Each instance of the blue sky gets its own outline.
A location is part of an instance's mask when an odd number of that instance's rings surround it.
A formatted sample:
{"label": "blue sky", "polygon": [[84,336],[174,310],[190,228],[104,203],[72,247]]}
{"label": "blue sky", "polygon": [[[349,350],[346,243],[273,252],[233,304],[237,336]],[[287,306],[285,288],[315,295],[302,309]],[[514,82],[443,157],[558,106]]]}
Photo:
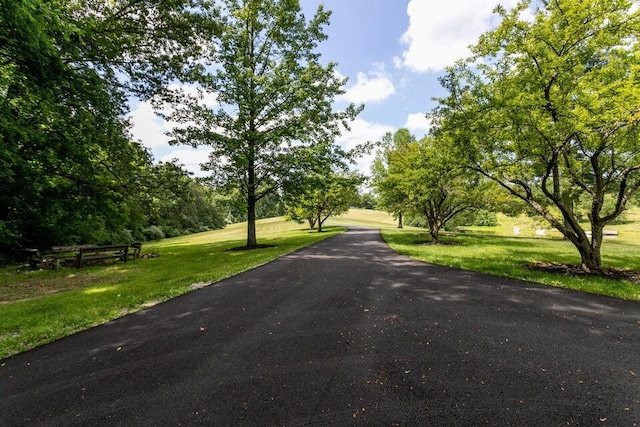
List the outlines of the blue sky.
{"label": "blue sky", "polygon": [[[468,55],[467,46],[474,43],[480,35],[496,25],[496,17],[491,13],[499,0],[448,0],[444,2],[432,0],[300,0],[305,14],[310,19],[320,3],[332,12],[331,23],[325,30],[329,38],[319,48],[323,60],[338,63],[337,71],[348,79],[346,94],[336,101],[336,110],[351,102],[365,104],[365,109],[352,124],[351,129],[336,142],[349,149],[358,143],[380,140],[384,134],[407,126],[418,139],[427,132],[429,125],[424,116],[434,105],[431,97],[445,95],[437,80],[446,66]],[[206,146],[196,149],[168,145],[165,133],[171,126],[155,116],[149,103],[136,103],[132,105],[131,118],[133,123],[132,135],[153,151],[156,161],[169,161],[175,157],[190,170],[199,175],[199,163],[206,161],[208,153]],[[368,155],[359,161],[357,168],[367,175],[372,157]],[[517,0],[501,0],[501,4],[507,8],[515,6]]]}

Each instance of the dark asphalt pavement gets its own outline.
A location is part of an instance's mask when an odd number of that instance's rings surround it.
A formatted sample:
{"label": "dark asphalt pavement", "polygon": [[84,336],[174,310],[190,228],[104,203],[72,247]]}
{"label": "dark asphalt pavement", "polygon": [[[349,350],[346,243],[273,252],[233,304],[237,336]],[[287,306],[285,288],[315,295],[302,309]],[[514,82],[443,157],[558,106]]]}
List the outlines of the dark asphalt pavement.
{"label": "dark asphalt pavement", "polygon": [[105,425],[320,426],[370,425],[391,426],[487,425],[542,426],[633,426],[640,421],[640,304],[425,264],[394,253],[373,230],[356,229],[294,253],[259,268],[129,316],[5,360],[0,361],[0,425]]}

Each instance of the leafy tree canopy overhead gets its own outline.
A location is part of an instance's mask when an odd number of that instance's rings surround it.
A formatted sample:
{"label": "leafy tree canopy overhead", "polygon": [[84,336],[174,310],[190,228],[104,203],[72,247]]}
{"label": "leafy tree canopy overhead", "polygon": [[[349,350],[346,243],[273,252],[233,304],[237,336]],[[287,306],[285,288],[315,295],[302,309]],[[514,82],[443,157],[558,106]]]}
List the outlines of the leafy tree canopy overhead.
{"label": "leafy tree canopy overhead", "polygon": [[1,0],[0,6],[0,161],[0,256],[14,257],[22,246],[40,246],[107,239],[109,231],[126,228],[142,220],[131,204],[131,190],[139,187],[141,172],[150,166],[150,154],[128,138],[124,117],[127,94],[150,96],[158,92],[172,77],[197,65],[201,36],[213,33],[218,23],[211,16],[198,12],[201,2],[193,0],[122,0],[104,1],[82,0]]}

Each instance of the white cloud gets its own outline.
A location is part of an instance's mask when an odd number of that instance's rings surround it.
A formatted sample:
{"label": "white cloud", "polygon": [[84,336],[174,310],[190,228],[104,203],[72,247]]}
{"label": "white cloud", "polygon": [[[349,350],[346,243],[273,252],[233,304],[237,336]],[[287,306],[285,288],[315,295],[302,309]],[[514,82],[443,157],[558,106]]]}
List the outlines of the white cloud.
{"label": "white cloud", "polygon": [[139,140],[146,147],[152,150],[168,146],[169,138],[165,134],[169,129],[166,122],[160,117],[155,114],[153,108],[149,102],[141,102],[136,109],[131,112],[130,116],[132,123],[132,127],[130,131],[134,140]]}
{"label": "white cloud", "polygon": [[452,64],[457,60],[470,56],[468,46],[474,44],[481,34],[495,27],[498,17],[492,13],[493,9],[499,3],[507,9],[512,8],[517,4],[517,0],[449,0],[445,2],[435,2],[420,0],[410,0],[406,10],[409,16],[409,26],[400,41],[408,47],[401,57],[395,57],[395,64],[399,67],[405,67],[413,71],[423,72],[428,71],[439,71]]}
{"label": "white cloud", "polygon": [[[200,164],[206,162],[211,149],[207,147],[201,147],[197,149],[172,147],[169,143],[170,138],[165,134],[175,128],[185,127],[194,124],[194,122],[179,123],[165,120],[161,117],[155,114],[152,104],[148,102],[141,102],[129,115],[132,125],[130,132],[134,140],[140,141],[142,145],[150,149],[155,159],[164,162],[168,162],[176,158],[180,164],[184,164],[186,169],[198,176],[206,175],[200,169]],[[177,93],[183,93],[199,100],[199,104],[211,107],[217,104],[217,94],[201,93],[193,86],[173,84],[168,88]],[[162,111],[166,115],[171,112],[171,105],[167,105]]]}
{"label": "white cloud", "polygon": [[200,165],[207,162],[211,151],[210,147],[203,146],[196,149],[191,149],[187,148],[175,150],[163,156],[159,161],[166,162],[170,162],[177,158],[179,164],[183,164],[187,170],[199,177],[205,176],[209,173],[201,171]]}
{"label": "white cloud", "polygon": [[431,128],[432,124],[430,119],[428,119],[424,113],[413,113],[408,115],[406,123],[404,127],[405,127],[411,131],[422,131],[426,134]]}
{"label": "white cloud", "polygon": [[[394,131],[396,129],[392,126],[369,122],[360,118],[356,118],[351,124],[351,131],[345,131],[341,137],[336,140],[339,145],[345,149],[349,150],[355,148],[358,144],[362,144],[368,142],[375,142],[381,140],[385,133]],[[365,174],[370,174],[370,167],[374,157],[374,153],[363,156],[357,160],[356,169]]]}
{"label": "white cloud", "polygon": [[390,76],[385,70],[384,64],[380,63],[373,64],[373,69],[366,74],[361,72],[357,74],[357,80],[354,86],[348,87],[346,93],[337,97],[337,101],[345,101],[357,104],[371,102],[379,102],[388,98],[396,92]]}

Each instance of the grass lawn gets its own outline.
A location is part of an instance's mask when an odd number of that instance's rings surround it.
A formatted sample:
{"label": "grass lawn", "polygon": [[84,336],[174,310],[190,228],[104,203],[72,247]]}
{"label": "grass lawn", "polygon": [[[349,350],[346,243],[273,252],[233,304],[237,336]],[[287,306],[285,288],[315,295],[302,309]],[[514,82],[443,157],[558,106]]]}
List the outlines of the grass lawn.
{"label": "grass lawn", "polygon": [[[571,276],[555,273],[531,270],[524,266],[534,262],[580,264],[580,257],[574,246],[569,242],[555,238],[510,237],[480,233],[444,234],[442,245],[424,244],[430,241],[427,231],[382,229],[383,237],[395,251],[426,262],[501,276],[532,281],[559,287],[620,298],[640,301],[640,284],[629,281],[590,276]],[[603,266],[640,271],[640,245],[636,244],[606,241],[602,250]]]}
{"label": "grass lawn", "polygon": [[[536,282],[559,287],[620,298],[640,301],[640,285],[630,281],[588,276],[570,276],[528,269],[524,267],[534,262],[555,262],[569,264],[580,264],[579,253],[570,242],[562,240],[560,233],[549,229],[546,236],[536,236],[535,231],[536,224],[535,219],[524,216],[513,218],[498,214],[498,225],[494,227],[464,227],[464,233],[442,233],[445,244],[436,246],[428,244],[430,238],[427,229],[408,227],[398,230],[396,221],[387,213],[376,211],[352,209],[349,213],[329,220],[331,224],[366,226],[381,229],[383,237],[394,250],[402,254],[430,263]],[[640,271],[640,208],[629,210],[623,223],[610,226],[606,229],[619,231],[619,238],[605,238],[602,253],[604,266]],[[513,226],[521,228],[521,234],[517,237],[513,236]]]}
{"label": "grass lawn", "polygon": [[[347,214],[327,220],[326,233],[311,232],[303,226],[277,218],[258,221],[258,242],[275,247],[250,251],[226,251],[245,244],[246,223],[231,225],[224,229],[143,244],[143,253],[158,252],[160,257],[79,269],[65,268],[55,271],[31,271],[24,267],[0,269],[0,359],[91,327],[185,293],[203,284],[217,281],[268,262],[294,250],[336,234],[343,230],[339,225],[363,226],[381,229],[384,239],[398,252],[427,262],[542,283],[555,286],[633,300],[640,300],[640,285],[628,281],[591,277],[575,277],[526,269],[525,265],[534,262],[580,263],[578,253],[571,243],[557,239],[552,231],[545,237],[535,237],[533,220],[524,217],[512,218],[500,216],[498,227],[466,227],[464,233],[445,233],[443,239],[446,244],[437,246],[425,244],[429,239],[427,230],[413,227],[398,230],[396,220],[384,212],[354,209]],[[640,270],[640,209],[631,212],[628,222],[608,228],[620,230],[619,238],[605,240],[603,251],[604,266]],[[519,237],[513,237],[513,228],[517,224],[523,231]]]}
{"label": "grass lawn", "polygon": [[157,252],[160,257],[78,269],[65,267],[57,271],[30,271],[25,268],[5,268],[0,270],[0,359],[60,338],[185,293],[203,283],[215,282],[271,261],[285,254],[341,232],[341,227],[329,227],[323,233],[311,232],[301,225],[276,219],[258,221],[258,243],[275,246],[270,248],[247,251],[226,251],[245,244],[246,223],[231,225],[224,229],[143,244],[142,253]]}

